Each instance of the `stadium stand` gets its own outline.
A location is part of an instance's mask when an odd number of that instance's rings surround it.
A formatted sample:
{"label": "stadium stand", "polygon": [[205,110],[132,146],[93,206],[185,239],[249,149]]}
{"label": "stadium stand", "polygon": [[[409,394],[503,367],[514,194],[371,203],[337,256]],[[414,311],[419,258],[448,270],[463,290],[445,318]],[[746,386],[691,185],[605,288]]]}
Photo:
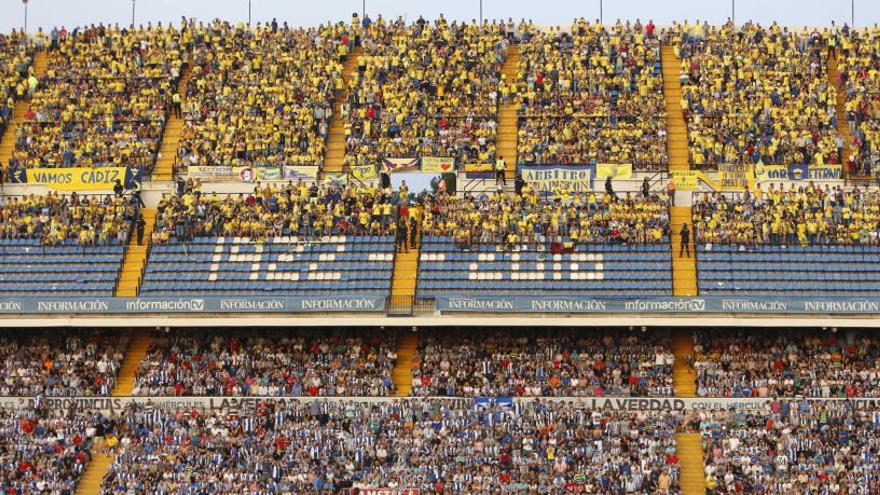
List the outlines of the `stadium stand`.
{"label": "stadium stand", "polygon": [[698,330],[694,332],[695,348],[694,366],[698,375],[698,395],[713,397],[879,397],[877,361],[880,350],[880,341],[868,331],[848,330],[837,333],[792,329],[771,335],[761,330],[728,330],[713,329],[712,331]]}
{"label": "stadium stand", "polygon": [[691,165],[697,169],[711,169],[722,163],[809,164],[841,163],[839,153],[844,144],[836,134],[836,92],[827,75],[827,32],[794,32],[775,23],[766,28],[750,22],[737,27],[727,24],[719,27],[686,23],[675,23],[666,33],[681,60],[682,111],[688,125]]}
{"label": "stadium stand", "polygon": [[145,294],[191,294],[232,295],[236,294],[295,295],[327,293],[389,295],[394,257],[393,216],[397,209],[376,189],[307,186],[303,183],[291,184],[281,189],[274,186],[258,187],[258,194],[236,197],[189,193],[163,198],[158,208],[158,218],[141,291]]}
{"label": "stadium stand", "polygon": [[420,19],[408,26],[402,17],[391,23],[379,17],[363,31],[363,56],[359,58],[356,75],[350,82],[350,97],[342,111],[348,122],[346,165],[371,165],[380,163],[382,158],[414,158],[428,156],[453,157],[460,163],[488,163],[495,159],[495,142],[498,119],[498,87],[501,66],[508,46],[504,24],[495,22],[482,24],[449,22],[442,18],[432,23]]}
{"label": "stadium stand", "polygon": [[669,332],[657,332],[647,335],[638,335],[619,332],[590,332],[579,330],[548,330],[484,329],[478,332],[467,330],[432,332],[423,335],[413,363],[412,378],[414,396],[502,397],[524,396],[547,397],[619,397],[624,396],[661,397],[674,395],[672,370],[674,361]]}
{"label": "stadium stand", "polygon": [[125,247],[131,228],[131,222],[137,206],[125,198],[110,196],[79,196],[75,193],[67,196],[50,193],[42,196],[6,197],[0,200],[0,295],[71,295],[112,296],[118,279]]}
{"label": "stadium stand", "polygon": [[431,298],[441,295],[509,294],[514,295],[557,294],[587,294],[623,296],[633,294],[671,294],[671,259],[668,237],[668,213],[665,199],[658,197],[615,197],[593,193],[572,196],[559,202],[540,200],[527,186],[520,195],[500,194],[463,201],[459,198],[439,196],[425,207],[417,297]]}
{"label": "stadium stand", "polygon": [[15,100],[23,99],[28,96],[29,78],[30,67],[33,59],[34,48],[24,39],[22,32],[14,31],[10,34],[0,34],[0,133],[2,133],[13,118]]}
{"label": "stadium stand", "polygon": [[53,167],[128,166],[148,174],[152,168],[174,87],[179,77],[182,65],[180,32],[169,25],[126,30],[115,27],[99,25],[69,32],[64,29],[52,31],[47,73],[34,93],[29,108],[15,132],[15,149],[9,165],[11,174],[20,173],[20,169],[32,167]]}
{"label": "stadium stand", "polygon": [[518,161],[528,164],[563,164],[596,163],[631,164],[638,170],[666,170],[668,161],[666,141],[665,113],[659,39],[646,34],[644,25],[618,22],[609,29],[581,18],[575,21],[567,32],[559,29],[540,30],[533,24],[521,24],[520,66],[516,95],[520,104]]}
{"label": "stadium stand", "polygon": [[[311,28],[292,28],[265,23],[251,30],[218,20],[196,28],[193,52],[192,78],[187,86],[183,112],[186,122],[181,138],[177,161],[181,167],[220,165],[230,166],[289,165],[320,166],[324,160],[325,142],[332,113],[335,92],[342,88],[342,65],[352,40],[345,23],[329,24]],[[284,80],[282,85],[272,80]]]}
{"label": "stadium stand", "polygon": [[874,293],[880,288],[880,275],[874,267],[878,253],[876,229],[880,199],[876,191],[868,190],[819,187],[810,184],[804,187],[778,188],[732,197],[721,194],[704,195],[695,203],[694,214],[700,293],[707,295],[767,294],[812,295],[834,294],[859,296]]}
{"label": "stadium stand", "polygon": [[26,332],[16,329],[0,331],[0,396],[31,396],[40,395],[48,397],[109,395],[114,386],[127,341],[126,332],[110,330],[88,330],[66,331],[59,329],[42,329]]}
{"label": "stadium stand", "polygon": [[34,493],[59,494],[72,494],[90,459],[90,453],[95,437],[103,434],[104,422],[100,414],[80,411],[48,411],[44,409],[5,409],[0,409],[0,445],[2,445],[4,462],[0,464],[0,492],[9,495]]}
{"label": "stadium stand", "polygon": [[[104,482],[102,493],[113,493],[141,487],[150,492],[176,492],[180,486],[210,487],[219,494],[273,489],[280,493],[338,493],[347,488],[387,486],[419,489],[424,493],[498,493],[501,489],[540,493],[679,493],[674,431],[679,418],[674,414],[595,412],[570,403],[529,403],[517,408],[488,403],[483,407],[437,400],[374,403],[343,402],[282,403],[262,402],[246,410],[228,411],[175,410],[129,406],[119,428],[119,452]],[[584,443],[582,436],[587,434],[593,441]]]}
{"label": "stadium stand", "polygon": [[391,374],[396,358],[396,332],[369,335],[355,329],[325,331],[303,330],[244,329],[239,331],[225,330],[221,332],[188,330],[175,333],[155,335],[138,371],[132,395],[217,396],[319,396],[327,397],[384,396],[395,395]]}
{"label": "stadium stand", "polygon": [[875,434],[878,414],[875,409],[861,410],[849,401],[821,402],[774,400],[769,407],[751,411],[724,411],[700,413],[699,426],[706,449],[705,464],[707,493],[715,494],[750,493],[876,493],[880,488],[876,475],[878,442]]}

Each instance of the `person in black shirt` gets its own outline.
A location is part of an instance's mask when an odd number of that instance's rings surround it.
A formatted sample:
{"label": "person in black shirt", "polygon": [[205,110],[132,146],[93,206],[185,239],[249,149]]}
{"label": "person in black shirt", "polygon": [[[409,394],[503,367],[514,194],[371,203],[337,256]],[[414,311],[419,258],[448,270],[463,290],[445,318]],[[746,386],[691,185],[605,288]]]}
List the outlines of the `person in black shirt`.
{"label": "person in black shirt", "polygon": [[680,236],[681,236],[679,257],[682,257],[682,253],[685,253],[687,257],[690,257],[689,242],[690,244],[690,231],[687,223],[684,223],[680,231]]}

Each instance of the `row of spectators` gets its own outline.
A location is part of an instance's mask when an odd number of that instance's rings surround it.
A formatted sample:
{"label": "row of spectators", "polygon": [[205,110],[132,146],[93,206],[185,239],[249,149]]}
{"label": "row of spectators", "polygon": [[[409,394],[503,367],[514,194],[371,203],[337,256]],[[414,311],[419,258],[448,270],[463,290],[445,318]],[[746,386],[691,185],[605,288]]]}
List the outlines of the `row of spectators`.
{"label": "row of spectators", "polygon": [[147,172],[152,168],[166,119],[186,57],[184,45],[191,34],[185,23],[182,30],[160,24],[131,29],[100,25],[74,29],[54,29],[50,35],[52,48],[48,53],[47,73],[33,93],[29,109],[15,131],[15,149],[8,165],[10,175],[23,168],[41,167],[100,166],[134,167]]}
{"label": "row of spectators", "polygon": [[733,196],[717,193],[699,197],[693,206],[693,222],[697,243],[753,245],[770,244],[802,245],[825,244],[866,244],[875,245],[880,243],[880,195],[876,190],[867,189],[820,186],[810,183],[806,186],[796,185],[775,187],[771,184],[767,190],[756,190],[753,196],[750,192]]}
{"label": "row of spectators", "polygon": [[171,239],[185,240],[197,236],[240,236],[261,239],[272,236],[293,235],[319,236],[324,235],[393,235],[400,210],[406,211],[405,203],[397,202],[398,195],[377,188],[363,187],[342,187],[331,184],[305,183],[301,181],[284,184],[272,183],[258,184],[253,194],[228,195],[223,197],[194,190],[163,198],[158,205],[156,231],[152,234],[155,242],[167,242]]}
{"label": "row of spectators", "polygon": [[845,91],[844,112],[851,133],[850,154],[845,160],[851,175],[867,176],[876,175],[880,161],[880,127],[877,120],[880,115],[880,101],[877,96],[880,92],[880,77],[877,72],[880,67],[880,32],[876,26],[859,30],[851,29],[846,25],[831,38],[839,53],[837,60],[839,91]]}
{"label": "row of spectators", "polygon": [[674,358],[670,350],[669,332],[646,335],[568,330],[540,332],[509,329],[489,331],[461,330],[427,334],[421,338],[418,351],[413,362],[413,396],[533,396],[537,397],[668,396],[674,395],[672,373]]}
{"label": "row of spectators", "polygon": [[486,243],[504,243],[512,245],[535,242],[540,236],[563,236],[576,243],[660,243],[669,232],[668,204],[665,194],[644,196],[631,194],[621,195],[595,192],[577,193],[563,191],[553,200],[543,199],[526,184],[519,194],[498,192],[493,194],[464,198],[442,195],[426,199],[422,230],[425,235],[449,236],[462,245]]}
{"label": "row of spectators", "polygon": [[127,335],[118,331],[65,332],[55,329],[26,331],[16,330],[0,332],[0,396],[108,396],[115,385],[128,340]]}
{"label": "row of spectators", "polygon": [[638,20],[635,24],[618,22],[609,29],[598,23],[591,24],[582,18],[572,23],[568,32],[558,28],[540,29],[531,22],[519,26],[522,38],[520,46],[521,58],[517,80],[508,84],[519,106],[518,158],[520,162],[541,164],[592,163],[632,164],[638,170],[663,170],[668,163],[665,113],[659,39],[653,36],[653,23],[643,26]]}
{"label": "row of spectators", "polygon": [[827,63],[828,32],[810,31],[796,32],[775,23],[768,27],[750,22],[738,27],[729,23],[719,27],[676,22],[666,33],[681,61],[682,113],[687,123],[691,164],[696,168],[712,168],[722,163],[842,164],[840,152],[844,144],[836,132],[836,90],[828,80]]}
{"label": "row of spectators", "polygon": [[370,403],[344,402],[260,402],[247,410],[176,410],[134,405],[127,407],[120,420],[118,454],[103,483],[103,493],[178,493],[183,490],[216,493],[338,493],[347,488],[419,489],[424,493],[529,493],[664,494],[679,493],[679,467],[675,452],[676,415],[660,413],[598,412],[573,403],[530,403],[513,406],[490,404],[476,409],[470,401],[424,400]]}
{"label": "row of spectators", "polygon": [[249,329],[241,331],[207,332],[189,332],[156,336],[138,370],[133,395],[217,396],[221,395],[290,396],[393,396],[394,386],[390,376],[396,360],[396,336],[390,332],[369,336],[358,330],[312,331],[264,330],[257,332]]}
{"label": "row of spectators", "polygon": [[697,375],[697,392],[699,396],[718,397],[876,397],[880,396],[880,376],[877,365],[880,358],[880,342],[870,333],[851,330],[834,333],[820,333],[810,330],[786,330],[784,334],[748,330],[728,331],[713,329],[696,331],[694,365]]}
{"label": "row of spectators", "polygon": [[11,196],[0,199],[0,239],[39,239],[43,245],[58,245],[70,241],[82,246],[105,245],[115,243],[124,243],[128,238],[138,207],[137,199],[111,195],[93,196],[81,196],[74,192],[68,196],[52,192],[43,195]]}
{"label": "row of spectators", "polygon": [[[411,363],[413,395],[463,397],[489,396],[580,397],[674,396],[672,369],[674,362],[668,333],[642,334],[561,330],[533,331],[455,330],[422,333],[418,350]],[[360,331],[272,330],[157,333],[137,372],[134,394],[156,396],[393,396],[392,372],[397,360],[397,341],[395,332],[376,334]],[[878,364],[880,341],[868,333],[854,330],[831,333],[803,330],[777,333],[716,330],[695,332],[695,354],[689,357],[697,373],[696,384],[699,397],[880,397]],[[0,342],[0,396],[106,396],[113,389],[128,339],[126,333],[105,331],[69,332],[55,330],[35,333],[4,333]]]}

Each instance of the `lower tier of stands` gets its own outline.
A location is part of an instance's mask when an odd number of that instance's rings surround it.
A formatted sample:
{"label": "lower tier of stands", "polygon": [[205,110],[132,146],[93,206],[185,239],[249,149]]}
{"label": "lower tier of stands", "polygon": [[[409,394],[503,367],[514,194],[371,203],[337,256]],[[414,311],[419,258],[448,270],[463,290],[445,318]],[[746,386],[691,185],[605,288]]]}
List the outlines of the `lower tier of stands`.
{"label": "lower tier of stands", "polygon": [[672,295],[671,249],[668,243],[651,245],[601,244],[587,244],[568,247],[566,243],[550,243],[534,245],[485,245],[463,246],[446,237],[426,236],[422,244],[418,274],[417,297],[430,298],[446,294],[519,295],[588,295],[617,296]]}
{"label": "lower tier of stands", "polygon": [[389,295],[394,259],[394,239],[387,236],[336,236],[320,238],[301,238],[293,236],[269,238],[262,242],[236,237],[202,237],[186,242],[155,246],[150,250],[141,295],[187,294],[198,293],[205,295],[268,295],[287,296],[312,295],[320,293]]}
{"label": "lower tier of stands", "polygon": [[818,295],[859,296],[880,292],[880,246],[847,245],[837,246],[768,246],[744,247],[729,245],[702,245],[697,247],[698,282],[700,293],[704,295],[730,296],[735,295],[775,295],[814,296]]}
{"label": "lower tier of stands", "polygon": [[114,240],[110,245],[100,246],[81,246],[70,240],[56,246],[42,246],[40,239],[0,239],[0,296],[37,296],[62,295],[112,296],[117,282],[123,259],[125,246]]}

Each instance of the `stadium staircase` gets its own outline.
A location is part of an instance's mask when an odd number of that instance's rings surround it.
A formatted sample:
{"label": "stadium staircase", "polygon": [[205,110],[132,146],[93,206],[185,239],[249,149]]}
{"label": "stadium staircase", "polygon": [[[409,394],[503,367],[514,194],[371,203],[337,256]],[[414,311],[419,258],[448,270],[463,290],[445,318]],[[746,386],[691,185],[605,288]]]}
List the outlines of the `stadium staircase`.
{"label": "stadium staircase", "polygon": [[145,222],[145,226],[142,245],[138,245],[136,231],[133,231],[127,246],[119,280],[114,294],[118,297],[134,297],[138,295],[140,284],[142,280],[147,256],[156,219],[156,208],[141,208],[140,210]]}
{"label": "stadium staircase", "polygon": [[696,397],[696,373],[690,361],[694,354],[694,346],[693,337],[690,332],[684,329],[680,329],[675,332],[672,343],[672,348],[675,359],[673,369],[673,375],[675,391],[675,396],[680,397],[689,398]]}
{"label": "stadium staircase", "polygon": [[[173,179],[174,173],[174,166],[178,151],[180,139],[185,122],[183,118],[175,116],[173,111],[168,113],[168,118],[163,133],[158,156],[156,162],[152,175],[152,181],[169,181]],[[178,84],[178,92],[181,96],[181,103],[185,97],[187,88],[192,74],[188,65],[184,71]]]}
{"label": "stadium staircase", "polygon": [[92,457],[76,486],[75,495],[100,495],[102,482],[108,470],[114,459],[113,454],[100,453],[100,447],[103,442],[96,440],[93,445],[92,452]]}
{"label": "stadium staircase", "polygon": [[392,373],[392,378],[396,388],[396,397],[406,397],[410,396],[412,388],[412,363],[413,359],[416,354],[419,342],[418,334],[414,332],[404,332],[400,339],[397,350],[397,360]]}
{"label": "stadium staircase", "polygon": [[[693,229],[691,224],[692,210],[690,206],[672,206],[670,210],[671,237],[672,241],[673,296],[697,296],[697,284],[696,259],[693,241]],[[691,232],[691,251],[689,257],[679,257],[680,243],[681,239],[680,231],[684,222],[689,224]]]}
{"label": "stadium staircase", "polygon": [[130,396],[134,387],[136,375],[141,363],[146,355],[152,342],[151,330],[145,328],[141,328],[134,331],[126,351],[114,390],[112,391],[111,396],[116,397],[123,397]]}
{"label": "stadium staircase", "polygon": [[[841,158],[841,163],[846,164],[851,153],[850,148],[853,137],[846,119],[845,108],[845,103],[846,99],[845,92],[845,87],[838,86],[838,56],[828,57],[827,66],[828,82],[835,88],[836,102],[836,107],[837,129],[838,134],[843,141],[843,150]],[[869,179],[869,177],[853,177],[856,179]],[[844,173],[846,173],[846,168],[844,165]]]}
{"label": "stadium staircase", "polygon": [[[518,154],[518,126],[516,96],[512,94],[507,104],[499,104],[499,117],[496,142],[496,156],[503,157],[506,162],[506,169],[505,174],[507,179],[515,179]],[[513,44],[508,47],[505,61],[501,68],[501,72],[508,83],[516,81],[518,76],[520,58],[518,45]]]}
{"label": "stadium staircase", "polygon": [[668,134],[667,141],[667,149],[669,157],[669,172],[690,170],[689,161],[687,127],[681,112],[680,102],[682,95],[679,79],[680,61],[675,55],[673,47],[669,45],[662,45],[661,50],[661,58],[667,129]]}
{"label": "stadium staircase", "polygon": [[351,77],[352,73],[356,70],[358,58],[364,53],[361,47],[355,47],[349,54],[344,62],[342,75],[343,81],[343,91],[338,94],[335,101],[333,117],[328,132],[325,160],[323,171],[325,175],[329,173],[343,173],[344,165],[346,146],[345,137],[345,119],[342,114],[342,104],[348,96]]}
{"label": "stadium staircase", "polygon": [[681,432],[676,434],[676,444],[677,442],[676,454],[679,459],[680,469],[680,482],[682,495],[706,495],[705,485],[703,457],[700,434],[691,432]]}
{"label": "stadium staircase", "polygon": [[391,291],[392,305],[395,305],[395,300],[399,301],[403,300],[411,304],[412,300],[415,296],[418,271],[418,265],[420,254],[420,246],[414,249],[410,248],[408,252],[396,251],[394,265],[392,285]]}
{"label": "stadium staircase", "polygon": [[[17,125],[23,121],[24,117],[30,106],[29,100],[17,100],[14,105],[12,118],[7,124],[0,139],[0,166],[5,168],[9,162],[15,147],[15,132]],[[47,72],[48,59],[47,52],[40,51],[35,54],[33,62],[34,73],[38,78],[42,78]]]}

